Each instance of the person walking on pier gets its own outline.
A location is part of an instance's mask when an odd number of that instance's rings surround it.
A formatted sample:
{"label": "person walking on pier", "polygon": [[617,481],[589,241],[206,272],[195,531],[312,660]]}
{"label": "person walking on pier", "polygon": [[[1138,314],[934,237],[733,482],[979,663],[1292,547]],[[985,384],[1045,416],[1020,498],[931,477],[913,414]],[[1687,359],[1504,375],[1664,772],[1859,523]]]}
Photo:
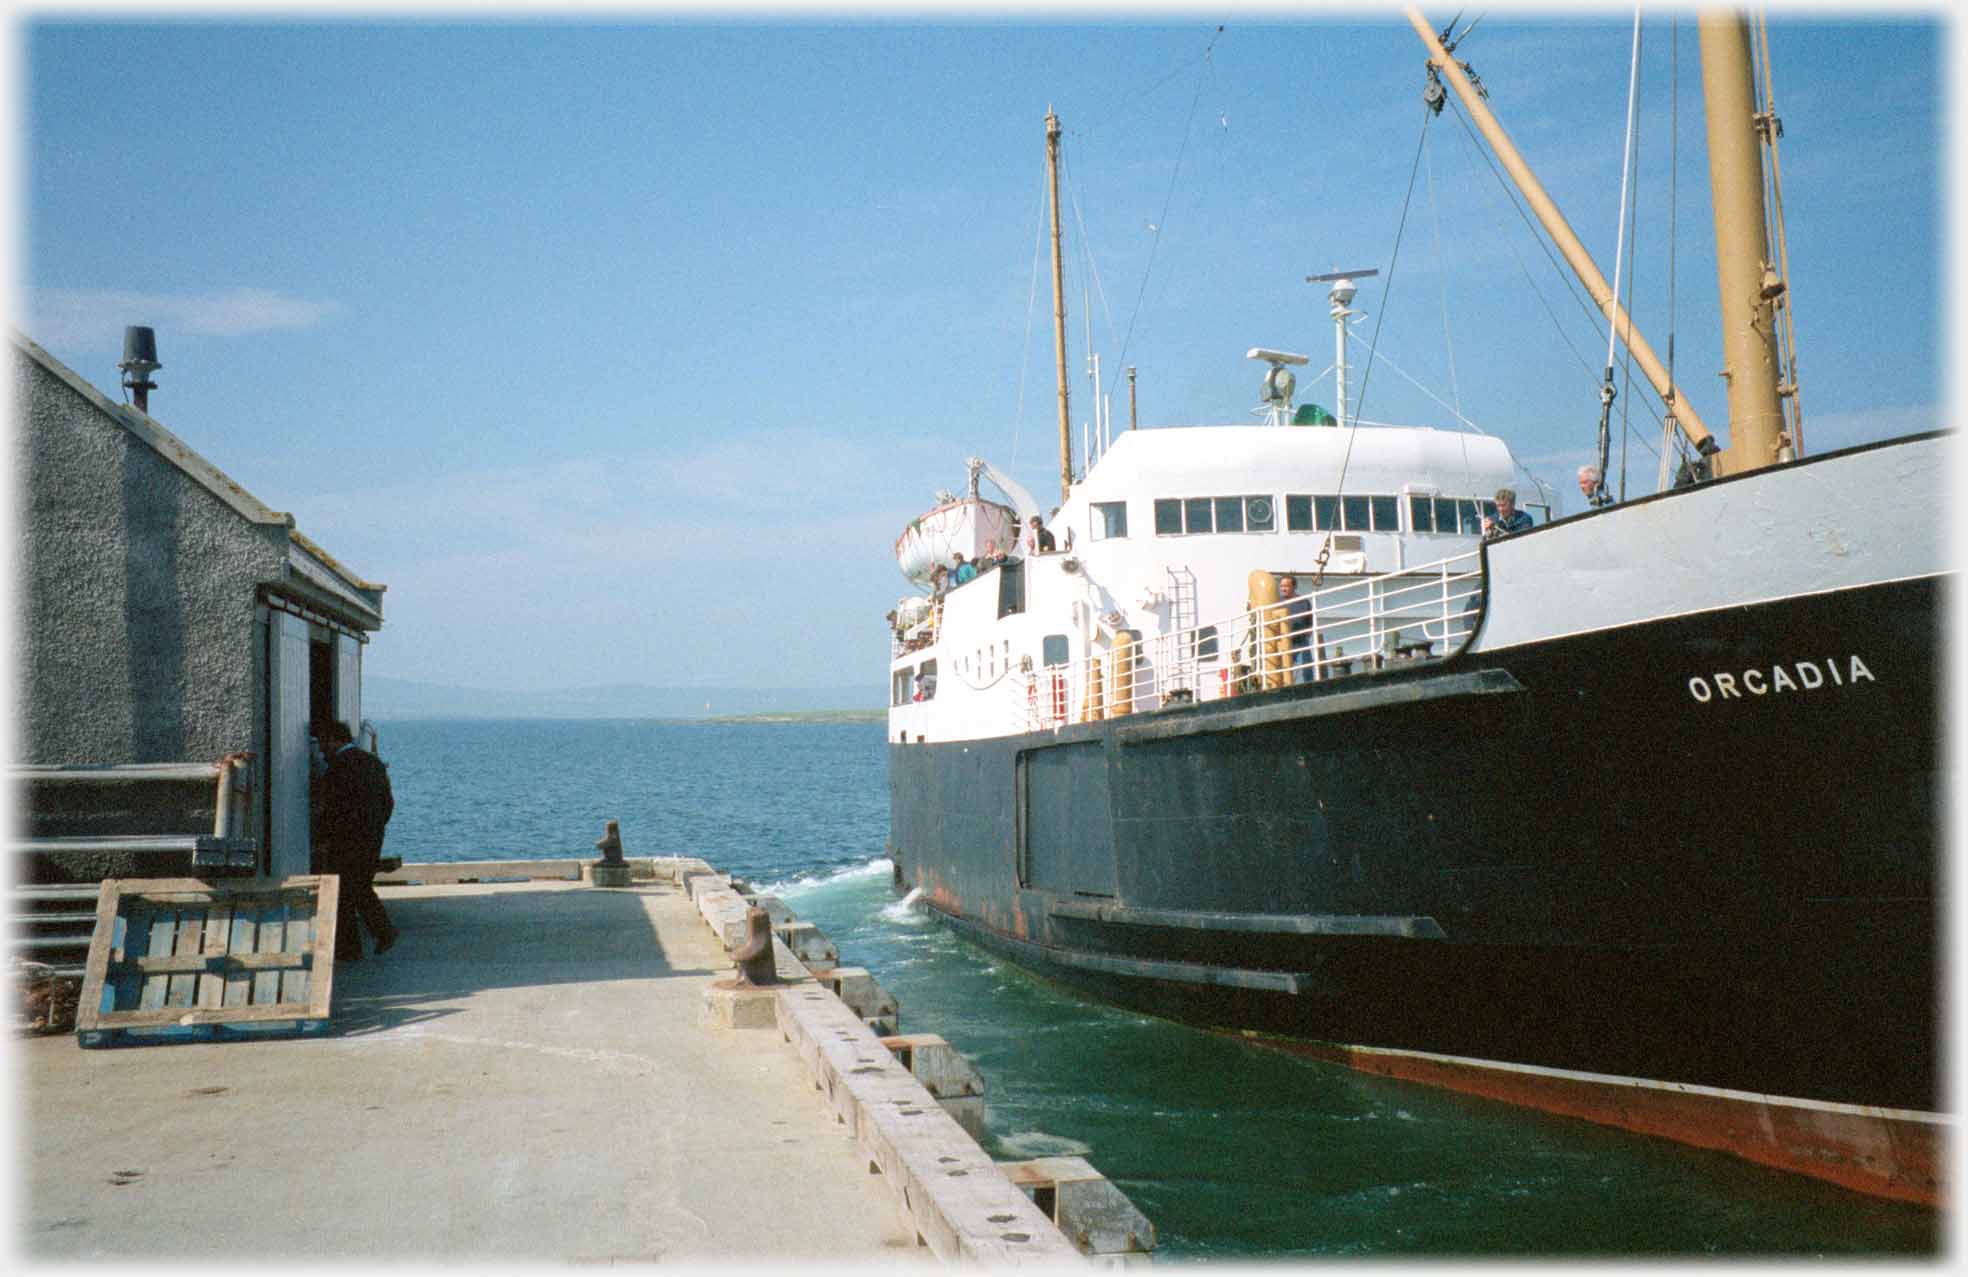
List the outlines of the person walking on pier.
{"label": "person walking on pier", "polygon": [[341,884],[335,943],[336,961],[357,961],[363,955],[356,914],[374,939],[378,956],[394,945],[398,934],[374,888],[386,825],[393,812],[393,798],[386,768],[378,758],[354,745],[352,731],[347,724],[331,720],[319,733],[329,764],[321,782],[321,809],[317,840],[322,850],[322,872],[338,874]]}

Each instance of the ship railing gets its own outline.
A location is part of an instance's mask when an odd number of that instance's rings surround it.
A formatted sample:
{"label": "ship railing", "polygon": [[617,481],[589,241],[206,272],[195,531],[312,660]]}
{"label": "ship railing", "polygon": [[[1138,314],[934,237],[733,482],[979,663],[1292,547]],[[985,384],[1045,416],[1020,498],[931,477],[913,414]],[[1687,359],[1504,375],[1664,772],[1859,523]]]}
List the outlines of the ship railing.
{"label": "ship railing", "polygon": [[1465,642],[1474,629],[1482,595],[1481,554],[1475,551],[1306,594],[1302,612],[1279,602],[1137,640],[1133,632],[1113,635],[1105,648],[1073,664],[1021,670],[1014,691],[1025,730],[1042,730],[1172,705],[1222,699],[1301,682],[1316,682],[1446,658]]}
{"label": "ship railing", "polygon": [[943,601],[941,595],[931,598],[929,608],[917,619],[905,626],[891,623],[891,661],[933,645],[940,627]]}

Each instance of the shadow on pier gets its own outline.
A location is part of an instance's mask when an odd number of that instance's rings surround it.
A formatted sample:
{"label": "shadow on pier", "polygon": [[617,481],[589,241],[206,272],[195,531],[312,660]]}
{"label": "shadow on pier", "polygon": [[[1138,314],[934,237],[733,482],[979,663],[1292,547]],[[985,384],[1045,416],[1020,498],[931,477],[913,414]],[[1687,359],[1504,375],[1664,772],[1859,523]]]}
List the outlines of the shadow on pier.
{"label": "shadow on pier", "polygon": [[727,975],[729,963],[706,963],[704,954],[680,955],[667,950],[649,908],[655,896],[673,895],[675,889],[641,882],[630,888],[600,890],[573,883],[526,882],[434,887],[382,887],[381,896],[400,937],[386,955],[373,954],[373,939],[364,934],[364,959],[337,965],[328,1036],[357,1036],[409,1025],[439,1021],[460,1013],[474,997],[499,989],[536,989],[549,1012],[556,986]]}

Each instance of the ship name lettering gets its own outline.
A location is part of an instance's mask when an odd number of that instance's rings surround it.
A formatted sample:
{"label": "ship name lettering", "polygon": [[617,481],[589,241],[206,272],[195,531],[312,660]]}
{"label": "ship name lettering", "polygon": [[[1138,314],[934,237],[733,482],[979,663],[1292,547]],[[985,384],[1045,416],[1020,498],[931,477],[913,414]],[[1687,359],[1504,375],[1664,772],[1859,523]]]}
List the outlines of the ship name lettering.
{"label": "ship name lettering", "polygon": [[1878,680],[1855,652],[1844,658],[1826,658],[1823,662],[1804,660],[1762,668],[1754,667],[1735,673],[1727,672],[1690,676],[1686,687],[1695,702],[1705,704],[1715,700],[1742,699],[1745,695],[1758,697],[1802,690],[1816,690],[1826,685],[1843,686]]}

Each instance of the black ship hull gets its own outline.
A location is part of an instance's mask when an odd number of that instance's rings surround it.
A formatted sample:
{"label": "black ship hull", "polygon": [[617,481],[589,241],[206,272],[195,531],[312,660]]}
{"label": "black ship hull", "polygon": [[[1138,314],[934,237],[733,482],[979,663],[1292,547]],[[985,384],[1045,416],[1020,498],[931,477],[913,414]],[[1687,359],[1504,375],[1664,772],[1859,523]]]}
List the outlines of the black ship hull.
{"label": "black ship hull", "polygon": [[[1103,1000],[1309,1054],[1719,1147],[1886,1195],[1936,1200],[1942,1080],[1937,1071],[1940,576],[1931,574],[1666,617],[1350,678],[1009,737],[889,746],[895,880],[984,946]],[[1824,1135],[1851,1106],[1891,1111],[1885,1132]],[[1818,1133],[1766,1151],[1774,1103]],[[1721,1120],[1689,1101],[1712,1092],[1756,1111]],[[1581,1078],[1629,1090],[1580,1101]],[[1739,1140],[1711,1130],[1717,1120],[1756,1127]]]}

